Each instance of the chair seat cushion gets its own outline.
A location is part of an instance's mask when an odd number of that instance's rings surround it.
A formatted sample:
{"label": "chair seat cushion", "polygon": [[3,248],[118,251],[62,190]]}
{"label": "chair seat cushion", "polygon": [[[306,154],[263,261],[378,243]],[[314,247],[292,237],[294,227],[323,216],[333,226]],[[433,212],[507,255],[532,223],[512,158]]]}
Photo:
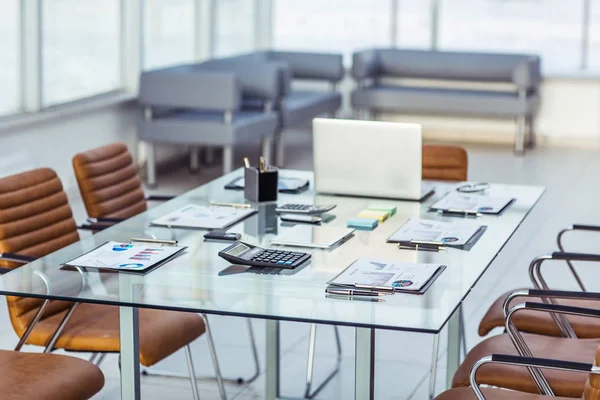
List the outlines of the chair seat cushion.
{"label": "chair seat cushion", "polygon": [[104,384],[104,377],[100,369],[91,363],[74,357],[50,354],[26,353],[12,351],[0,350],[0,397],[4,400],[77,400],[88,399],[100,391]]}
{"label": "chair seat cushion", "polygon": [[[197,338],[205,332],[205,323],[198,314],[181,312],[146,309],[139,309],[139,329],[140,361],[143,366],[150,366],[165,358]],[[119,323],[119,307],[113,306],[81,303],[77,308],[69,320],[55,347],[72,351],[106,352],[118,352],[120,348]],[[65,315],[66,310],[41,320],[27,340],[28,344],[46,346],[56,328]]]}
{"label": "chair seat cushion", "polygon": [[393,111],[409,113],[420,113],[448,115],[455,115],[491,117],[515,117],[525,115],[532,115],[538,107],[539,99],[535,93],[524,99],[519,99],[516,93],[497,91],[463,90],[440,88],[428,88],[386,85],[375,85],[375,86],[359,89],[352,92],[351,101],[353,107],[389,111]]}
{"label": "chair seat cushion", "polygon": [[304,123],[311,122],[314,117],[328,113],[334,113],[341,107],[342,97],[340,93],[336,92],[291,91],[281,102],[281,115],[283,127],[289,127],[298,125]]}
{"label": "chair seat cushion", "polygon": [[244,143],[258,143],[262,136],[273,136],[278,126],[278,115],[273,112],[251,111],[239,111],[232,114],[231,124],[224,124],[224,114],[219,112],[206,112],[186,110],[169,112],[149,121],[141,118],[138,120],[139,134],[141,139],[157,143],[198,144],[222,146],[229,145],[239,142]]}
{"label": "chair seat cushion", "polygon": [[[600,343],[600,339],[572,339],[535,335],[524,333],[523,337],[534,357],[589,363],[594,361],[596,351]],[[532,393],[539,393],[526,367],[498,364],[484,364],[477,372],[477,383]],[[472,366],[483,357],[498,354],[518,355],[517,351],[507,334],[502,334],[484,340],[473,348],[460,366],[453,378],[452,387],[465,387],[470,385],[469,376]],[[574,397],[581,397],[589,374],[544,369],[543,373],[557,396]]]}
{"label": "chair seat cushion", "polygon": [[[550,313],[531,311],[519,311],[513,316],[513,320],[518,329],[525,332],[535,333],[552,336],[561,336],[560,331],[552,318]],[[487,311],[480,323],[478,331],[480,336],[485,336],[493,329],[497,327],[504,327],[504,321],[503,304],[506,298],[514,290],[504,294],[497,299]],[[600,319],[581,316],[568,315],[567,317],[576,333],[578,338],[600,338]],[[589,300],[559,299],[558,304],[600,310],[600,301]],[[542,302],[541,298],[521,297],[517,297],[511,302],[511,306],[513,306],[526,301],[531,302]]]}
{"label": "chair seat cushion", "polygon": [[[567,400],[572,399],[564,397],[549,397],[544,395],[519,392],[508,390],[493,388],[481,388],[482,392],[487,400]],[[461,388],[455,388],[442,393],[433,400],[477,400],[472,388],[463,387]]]}

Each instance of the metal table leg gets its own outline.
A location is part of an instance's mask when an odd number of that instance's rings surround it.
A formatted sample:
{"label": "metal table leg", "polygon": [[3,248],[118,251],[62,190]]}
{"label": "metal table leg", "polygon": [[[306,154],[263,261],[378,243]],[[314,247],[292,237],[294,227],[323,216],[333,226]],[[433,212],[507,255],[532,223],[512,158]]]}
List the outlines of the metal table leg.
{"label": "metal table leg", "polygon": [[121,400],[138,400],[141,398],[140,393],[140,375],[139,352],[139,324],[138,309],[129,307],[119,307],[120,331],[120,352],[121,374]]}
{"label": "metal table leg", "polygon": [[460,364],[460,350],[461,346],[460,341],[460,305],[451,317],[448,323],[448,336],[447,367],[447,388],[451,387],[453,377]]}
{"label": "metal table leg", "polygon": [[274,400],[278,399],[280,394],[279,385],[279,374],[280,370],[279,361],[279,327],[279,321],[275,320],[266,320],[266,379],[265,398],[268,400]]}
{"label": "metal table leg", "polygon": [[370,328],[356,328],[355,339],[355,394],[354,398],[358,400],[363,400],[374,399],[374,380],[375,342],[375,330]]}

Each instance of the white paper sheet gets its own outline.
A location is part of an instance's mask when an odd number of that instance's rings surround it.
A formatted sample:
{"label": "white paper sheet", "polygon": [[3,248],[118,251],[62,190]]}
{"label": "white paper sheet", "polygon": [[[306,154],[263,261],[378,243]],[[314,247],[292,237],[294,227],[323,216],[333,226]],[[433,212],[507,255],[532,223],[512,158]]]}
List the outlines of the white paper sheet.
{"label": "white paper sheet", "polygon": [[188,205],[180,209],[158,218],[152,221],[153,225],[206,229],[223,229],[239,221],[256,212],[255,209],[216,206],[211,207],[195,205]]}
{"label": "white paper sheet", "polygon": [[493,197],[483,196],[479,194],[467,194],[456,192],[451,192],[431,206],[432,209],[439,210],[449,210],[453,209],[462,210],[477,211],[481,213],[496,214],[503,210],[513,199],[509,197]]}
{"label": "white paper sheet", "polygon": [[460,221],[446,222],[423,219],[409,219],[405,224],[388,238],[388,242],[407,242],[413,240],[442,242],[454,246],[462,246],[466,244],[481,227],[481,225],[472,223],[468,223]]}
{"label": "white paper sheet", "polygon": [[352,286],[356,284],[371,286],[386,287],[391,287],[396,290],[405,291],[418,291],[428,282],[441,266],[438,264],[420,264],[404,262],[398,262],[365,258],[359,258],[338,276],[328,283],[332,285]]}
{"label": "white paper sheet", "polygon": [[185,249],[185,247],[175,246],[164,246],[159,244],[141,243],[123,243],[110,241],[92,251],[66,263],[66,265],[85,267],[108,269],[123,270],[142,271],[162,262],[177,253]]}

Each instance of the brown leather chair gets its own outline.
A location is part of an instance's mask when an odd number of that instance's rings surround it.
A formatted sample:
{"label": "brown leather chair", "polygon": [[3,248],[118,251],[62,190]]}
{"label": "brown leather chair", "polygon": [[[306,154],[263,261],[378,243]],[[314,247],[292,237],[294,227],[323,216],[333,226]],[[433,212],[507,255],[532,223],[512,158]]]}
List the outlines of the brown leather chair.
{"label": "brown leather chair", "polygon": [[[563,327],[562,331],[552,317],[546,313],[537,313],[525,312],[515,316],[514,320],[515,324],[520,331],[552,336],[565,336],[568,332]],[[596,262],[600,261],[600,256],[589,254],[555,252],[550,255],[545,255],[537,258],[530,264],[530,274],[535,280],[538,287],[545,287],[545,280],[542,275],[541,263],[553,261],[567,261],[571,267],[571,261],[591,261]],[[504,294],[495,300],[480,322],[478,332],[480,336],[485,336],[493,329],[497,327],[504,327],[504,304],[508,296],[515,291],[514,290]],[[576,338],[600,338],[600,319],[593,319],[574,315],[570,315],[565,317]],[[600,310],[600,302],[583,297],[578,299],[557,299],[556,303],[564,305]],[[509,303],[510,307],[522,301],[523,297],[513,297]],[[574,269],[571,269],[577,281],[581,281]],[[528,300],[530,301],[543,302],[540,298]],[[582,289],[586,288],[581,283]],[[519,289],[525,291],[530,289]],[[559,243],[559,248],[563,246]]]}
{"label": "brown leather chair", "polygon": [[142,187],[141,181],[137,173],[132,156],[124,143],[115,143],[78,154],[72,160],[74,170],[82,198],[89,217],[96,218],[114,218],[125,219],[141,213],[147,209],[146,199]]}
{"label": "brown leather chair", "polygon": [[24,353],[13,351],[0,350],[0,397],[4,400],[78,400],[89,399],[101,390],[104,385],[104,376],[98,367],[87,361],[72,357],[50,354]]}
{"label": "brown leather chair", "polygon": [[[59,179],[53,170],[42,168],[0,179],[0,253],[16,253],[27,256],[40,257],[80,240],[71,210]],[[199,314],[145,309],[139,309],[139,322],[140,363],[150,367],[183,347],[189,354],[189,344],[204,333],[207,328],[203,319]],[[111,306],[83,303],[76,307],[53,347],[67,350],[100,353],[118,352],[120,348],[119,341],[119,308]],[[9,296],[7,300],[10,319],[16,333],[30,345],[47,346],[61,322],[74,304],[62,301],[51,301],[29,335],[23,338],[28,326],[44,301],[38,299]],[[0,267],[17,268],[19,263],[0,259]],[[193,389],[197,380],[193,379]]]}
{"label": "brown leather chair", "polygon": [[[471,387],[466,387],[454,388],[440,394],[434,400],[476,400],[481,397],[476,396],[475,391],[486,400],[548,400],[553,399],[564,400],[573,398],[571,397],[560,397],[495,388],[479,388],[478,369],[486,365],[492,365],[495,363],[500,363],[524,370],[528,366],[534,366],[542,368],[546,371],[552,368],[563,368],[567,370],[579,372],[583,379],[586,379],[582,396],[580,398],[584,400],[600,400],[600,369],[588,363],[576,365],[566,363],[562,360],[555,359],[549,360],[533,359],[529,359],[521,357],[507,357],[504,355],[492,355],[480,359],[475,367],[471,371]],[[596,350],[595,365],[600,364],[600,348]],[[588,372],[587,376],[583,373]]]}
{"label": "brown leather chair", "polygon": [[422,145],[422,179],[428,180],[455,181],[467,181],[468,159],[466,150],[460,147],[443,145]]}
{"label": "brown leather chair", "polygon": [[[584,363],[589,362],[600,345],[600,339],[578,339],[546,336],[524,333],[520,333],[512,322],[512,318],[520,313],[552,313],[560,315],[578,315],[593,319],[597,318],[600,314],[598,310],[543,303],[530,302],[537,296],[545,298],[572,298],[581,296],[581,292],[541,291],[529,291],[522,294],[527,297],[527,302],[513,307],[508,313],[509,321],[506,325],[508,329],[508,333],[491,337],[481,342],[470,351],[454,376],[451,387],[466,387],[470,385],[470,372],[473,366],[483,357],[493,354],[520,355],[529,352],[534,357]],[[539,393],[538,387],[527,369],[501,363],[485,365],[480,368],[477,375],[477,381],[482,384],[506,388],[523,392]],[[544,376],[555,395],[567,397],[580,397],[584,391],[586,380],[581,374],[551,369],[543,372]],[[583,296],[600,301],[600,294],[587,293]],[[526,350],[517,351],[517,344],[522,342],[526,344]]]}

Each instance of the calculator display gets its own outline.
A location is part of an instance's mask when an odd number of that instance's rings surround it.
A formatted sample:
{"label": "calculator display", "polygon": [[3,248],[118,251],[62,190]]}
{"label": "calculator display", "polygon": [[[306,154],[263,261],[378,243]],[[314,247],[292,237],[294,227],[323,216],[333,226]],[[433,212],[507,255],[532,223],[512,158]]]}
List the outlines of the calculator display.
{"label": "calculator display", "polygon": [[243,244],[239,244],[239,245],[228,251],[227,254],[232,256],[235,257],[251,249],[247,246]]}

